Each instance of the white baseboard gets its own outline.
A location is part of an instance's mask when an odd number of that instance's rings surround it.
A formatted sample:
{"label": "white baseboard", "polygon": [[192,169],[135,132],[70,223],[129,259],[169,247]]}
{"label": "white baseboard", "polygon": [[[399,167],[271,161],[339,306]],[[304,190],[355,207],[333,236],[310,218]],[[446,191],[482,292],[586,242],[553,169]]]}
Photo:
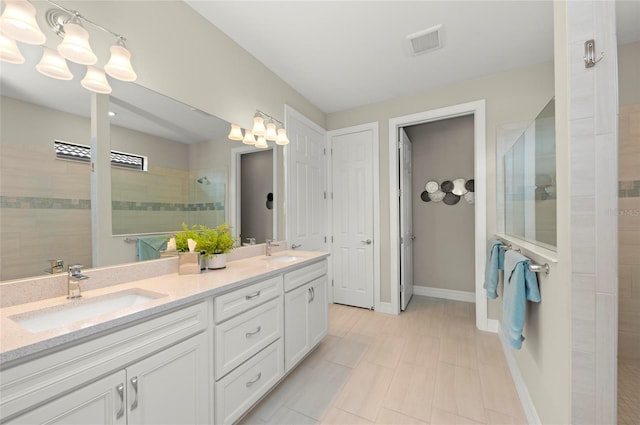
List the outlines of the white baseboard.
{"label": "white baseboard", "polygon": [[485,331],[489,332],[498,333],[499,331],[499,326],[500,322],[496,319],[487,319],[487,330]]}
{"label": "white baseboard", "polygon": [[472,303],[476,303],[476,296],[475,292],[470,292],[446,289],[429,287],[425,286],[421,286],[413,285],[413,292],[415,295],[432,297]]}
{"label": "white baseboard", "polygon": [[[509,369],[513,380],[528,423],[530,425],[540,425],[541,422],[536,409],[525,382],[521,374],[515,358],[503,332],[498,325],[498,334]],[[499,323],[496,319],[495,322]]]}

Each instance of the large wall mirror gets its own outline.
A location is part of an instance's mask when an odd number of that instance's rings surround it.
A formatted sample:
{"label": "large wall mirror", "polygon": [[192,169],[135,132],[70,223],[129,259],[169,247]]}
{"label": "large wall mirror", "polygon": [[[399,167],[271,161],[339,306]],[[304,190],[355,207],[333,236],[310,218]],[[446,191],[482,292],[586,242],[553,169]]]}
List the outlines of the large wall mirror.
{"label": "large wall mirror", "polygon": [[[69,63],[74,79],[70,81],[59,81],[41,75],[34,69],[42,54],[41,46],[20,45],[27,62],[21,65],[3,64],[1,78],[0,197],[1,281],[44,274],[52,259],[62,259],[66,265],[76,262],[92,268],[92,252],[96,248],[91,229],[91,182],[89,161],[78,160],[77,156],[87,155],[79,148],[75,152],[73,146],[90,146],[91,128],[91,94],[78,84],[84,75],[84,67]],[[180,229],[182,223],[213,226],[230,220],[229,189],[236,184],[230,171],[232,150],[240,145],[227,139],[229,124],[225,121],[135,84],[110,80],[114,90],[110,97],[110,149],[118,158],[111,167],[111,194],[112,240],[109,248],[122,251],[119,262],[137,262],[136,239],[175,232]],[[134,165],[135,157],[143,158],[144,166]]]}
{"label": "large wall mirror", "polygon": [[502,184],[504,192],[504,234],[518,238],[555,251],[557,230],[556,219],[556,167],[555,144],[555,99],[551,99],[536,117],[507,148],[502,159]]}

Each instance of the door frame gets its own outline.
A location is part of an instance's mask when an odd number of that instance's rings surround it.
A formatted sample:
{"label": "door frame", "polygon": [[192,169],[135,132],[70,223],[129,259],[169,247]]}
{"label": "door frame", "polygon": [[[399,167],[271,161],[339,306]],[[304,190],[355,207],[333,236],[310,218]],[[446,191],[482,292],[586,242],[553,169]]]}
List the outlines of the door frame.
{"label": "door frame", "polygon": [[[278,158],[276,146],[269,145],[269,148],[257,148],[252,145],[245,145],[237,147],[231,149],[231,164],[229,188],[229,203],[230,209],[229,219],[232,232],[238,237],[241,233],[240,225],[241,221],[241,155],[261,151],[271,150],[273,159],[273,193],[275,201],[273,204],[273,231],[274,239],[277,239],[278,232],[278,176]],[[242,240],[239,245],[242,246]]]}
{"label": "door frame", "polygon": [[[332,146],[332,137],[365,131],[372,131],[373,135],[372,169],[373,187],[373,251],[374,255],[373,262],[374,266],[373,271],[374,283],[374,311],[381,311],[380,288],[380,247],[382,242],[380,228],[380,178],[379,155],[379,125],[377,121],[330,131],[326,132],[327,146],[330,153]],[[327,187],[333,189],[332,172],[332,157],[326,162],[327,178]],[[333,200],[331,195],[327,208],[328,214],[328,221],[327,223],[329,235],[332,233],[333,225],[333,217],[331,211]],[[333,267],[330,267],[329,274],[332,283],[329,287],[328,298],[332,304],[334,302],[333,285]],[[333,250],[333,244],[331,243],[330,247],[331,253]]]}
{"label": "door frame", "polygon": [[[487,311],[487,300],[483,290],[487,235],[486,228],[487,207],[486,198],[486,100],[479,100],[393,118],[389,120],[389,191],[390,200],[396,200],[398,196],[399,161],[398,146],[398,131],[401,127],[437,121],[450,118],[470,115],[474,115],[474,154],[475,210],[474,216],[475,230],[475,287],[476,325],[478,329],[486,331],[497,331],[497,322],[488,320]],[[399,300],[399,250],[395,249],[399,244],[399,210],[397,202],[389,202],[390,260],[390,273],[391,301],[389,307],[391,313],[399,314],[400,305]]]}

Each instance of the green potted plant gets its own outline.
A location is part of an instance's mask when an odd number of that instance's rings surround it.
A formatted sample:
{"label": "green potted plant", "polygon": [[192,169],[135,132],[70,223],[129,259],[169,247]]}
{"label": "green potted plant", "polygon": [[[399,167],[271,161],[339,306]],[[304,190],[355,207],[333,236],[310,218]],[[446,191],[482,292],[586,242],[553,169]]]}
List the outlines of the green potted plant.
{"label": "green potted plant", "polygon": [[208,229],[212,236],[212,240],[214,239],[213,234],[215,234],[215,241],[212,245],[213,249],[212,255],[210,255],[207,264],[209,269],[218,269],[226,267],[226,254],[230,252],[234,247],[235,241],[231,234],[229,227],[225,222],[214,229]]}

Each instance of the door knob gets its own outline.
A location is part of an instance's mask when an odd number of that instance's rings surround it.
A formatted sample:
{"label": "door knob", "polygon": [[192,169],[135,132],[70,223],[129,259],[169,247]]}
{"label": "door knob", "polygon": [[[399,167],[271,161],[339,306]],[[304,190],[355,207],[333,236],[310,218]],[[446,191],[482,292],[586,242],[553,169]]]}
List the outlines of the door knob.
{"label": "door knob", "polygon": [[370,239],[366,239],[368,240],[363,240],[360,242],[368,245],[371,245],[372,244],[372,240]]}

